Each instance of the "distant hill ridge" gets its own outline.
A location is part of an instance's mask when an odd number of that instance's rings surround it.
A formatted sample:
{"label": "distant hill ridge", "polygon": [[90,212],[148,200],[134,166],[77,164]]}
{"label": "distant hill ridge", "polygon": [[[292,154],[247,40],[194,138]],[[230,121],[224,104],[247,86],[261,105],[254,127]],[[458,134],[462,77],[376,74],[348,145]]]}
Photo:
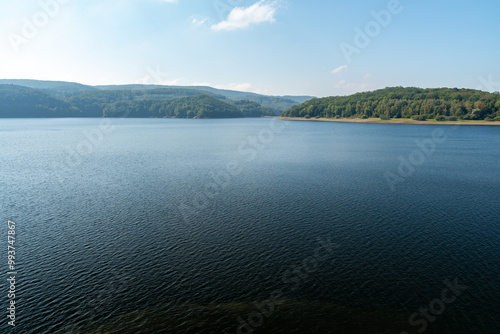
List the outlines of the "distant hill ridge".
{"label": "distant hill ridge", "polygon": [[21,80],[0,79],[0,117],[117,117],[124,114],[130,117],[258,117],[276,115],[287,117],[320,118],[411,118],[417,120],[500,120],[500,94],[471,89],[443,88],[424,89],[412,87],[393,87],[367,92],[358,93],[348,96],[337,96],[310,99],[306,96],[286,97],[266,96],[253,93],[217,89],[211,87],[191,86],[131,85],[91,86],[76,83],[57,81]]}
{"label": "distant hill ridge", "polygon": [[[25,118],[54,117],[163,117],[186,118],[217,118],[258,117],[275,115],[276,111],[249,100],[231,100],[223,96],[197,90],[174,88],[164,88],[144,90],[110,90],[88,89],[84,86],[61,86],[57,83],[36,83],[41,89],[9,84],[0,84],[0,118],[10,118],[14,117]],[[59,91],[53,93],[54,89]]]}
{"label": "distant hill ridge", "polygon": [[[225,90],[202,86],[173,86],[132,84],[128,85],[113,85],[91,86],[72,82],[54,81],[46,81],[23,79],[0,79],[0,85],[16,85],[40,90],[65,101],[83,94],[90,99],[91,93],[95,93],[102,98],[99,92],[108,91],[119,91],[123,93],[127,91],[134,91],[136,96],[141,95],[144,96],[148,95],[154,99],[168,99],[205,94],[227,99],[226,102],[247,100],[256,103],[263,107],[270,109],[273,115],[280,115],[283,111],[288,109],[295,105],[302,103],[312,98],[311,96],[270,96],[247,92],[243,92],[230,90]],[[157,91],[147,95],[146,91]],[[139,94],[136,92],[143,92]]]}

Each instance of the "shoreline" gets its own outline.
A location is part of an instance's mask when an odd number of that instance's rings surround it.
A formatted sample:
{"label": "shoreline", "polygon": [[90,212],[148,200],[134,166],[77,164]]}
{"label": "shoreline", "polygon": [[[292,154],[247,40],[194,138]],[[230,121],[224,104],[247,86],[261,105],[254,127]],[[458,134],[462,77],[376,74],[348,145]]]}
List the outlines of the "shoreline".
{"label": "shoreline", "polygon": [[343,119],[321,118],[309,118],[309,119],[298,117],[279,117],[278,120],[299,121],[306,121],[329,122],[336,122],[359,123],[371,123],[375,124],[379,123],[388,124],[419,124],[442,125],[471,125],[494,126],[500,126],[500,121],[437,121],[433,120],[425,121],[417,121],[409,119],[402,119],[380,120],[379,118],[357,119],[349,119],[345,118]]}

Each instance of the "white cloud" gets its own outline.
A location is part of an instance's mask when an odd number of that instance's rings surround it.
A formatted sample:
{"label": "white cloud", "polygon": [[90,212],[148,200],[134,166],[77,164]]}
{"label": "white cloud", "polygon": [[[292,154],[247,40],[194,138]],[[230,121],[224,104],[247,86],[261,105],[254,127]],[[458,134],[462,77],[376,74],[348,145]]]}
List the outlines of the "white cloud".
{"label": "white cloud", "polygon": [[232,84],[222,85],[216,85],[213,87],[220,89],[232,90],[241,91],[250,91],[253,89],[253,85],[249,83],[230,83]]}
{"label": "white cloud", "polygon": [[201,16],[197,15],[194,15],[190,17],[190,21],[193,26],[196,27],[196,28],[201,26],[207,22],[208,18],[206,17]]}
{"label": "white cloud", "polygon": [[217,84],[213,86],[215,88],[229,90],[233,90],[246,92],[250,92],[258,94],[264,94],[264,95],[269,93],[266,89],[262,89],[254,86],[253,84],[249,83],[230,83],[232,84],[221,85],[217,85]]}
{"label": "white cloud", "polygon": [[236,7],[230,12],[226,20],[211,26],[212,30],[219,31],[227,30],[228,31],[247,28],[253,24],[258,24],[267,22],[272,23],[276,22],[274,16],[277,9],[276,2],[268,3],[264,0],[262,0],[249,7]]}
{"label": "white cloud", "polygon": [[334,88],[339,89],[345,91],[349,93],[352,93],[369,90],[374,87],[373,83],[372,83],[366,80],[368,79],[365,74],[365,76],[361,82],[350,82],[346,80],[341,80],[337,82],[334,86]]}
{"label": "white cloud", "polygon": [[204,82],[196,82],[190,85],[193,86],[207,86],[219,89],[228,90],[246,91],[250,91],[253,89],[253,85],[250,83],[240,83],[220,84],[216,84]]}
{"label": "white cloud", "polygon": [[348,68],[348,65],[343,65],[339,67],[338,67],[331,72],[333,74],[337,74]]}
{"label": "white cloud", "polygon": [[140,79],[141,80],[136,81],[136,83],[140,84],[169,85],[176,85],[182,80],[178,79],[171,79],[168,73],[166,72],[162,72],[159,66],[158,64],[155,69],[149,66],[146,68],[146,72],[149,74],[145,77]]}
{"label": "white cloud", "polygon": [[151,76],[147,76],[145,77],[135,81],[136,84],[147,85],[166,85],[164,86],[178,85],[180,81],[180,79],[167,80],[157,81],[150,77]]}
{"label": "white cloud", "polygon": [[190,85],[191,86],[207,86],[212,87],[217,89],[228,90],[233,90],[237,91],[250,92],[260,94],[265,94],[269,93],[265,90],[260,89],[255,87],[253,84],[249,83],[240,83],[220,84],[216,84],[204,82],[196,82]]}

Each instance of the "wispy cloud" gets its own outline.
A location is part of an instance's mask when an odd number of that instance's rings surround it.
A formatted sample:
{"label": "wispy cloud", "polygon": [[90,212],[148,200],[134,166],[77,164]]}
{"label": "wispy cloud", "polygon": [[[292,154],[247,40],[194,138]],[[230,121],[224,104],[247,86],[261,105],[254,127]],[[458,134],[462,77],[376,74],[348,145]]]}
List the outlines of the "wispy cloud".
{"label": "wispy cloud", "polygon": [[348,68],[348,65],[343,65],[339,67],[338,67],[331,72],[333,74],[337,74]]}
{"label": "wispy cloud", "polygon": [[147,76],[135,82],[138,84],[149,85],[147,84],[164,85],[177,85],[182,79],[174,79],[170,78],[170,75],[166,72],[161,71],[158,64],[155,69],[149,66],[146,68]]}
{"label": "wispy cloud", "polygon": [[253,84],[249,83],[239,83],[221,84],[217,84],[205,82],[196,82],[189,85],[190,86],[207,86],[219,89],[228,90],[233,90],[237,91],[250,92],[260,94],[266,94],[270,93],[266,90],[257,88]]}
{"label": "wispy cloud", "polygon": [[189,19],[192,25],[197,28],[203,25],[207,22],[208,18],[200,15],[194,15],[189,18],[191,19]]}
{"label": "wispy cloud", "polygon": [[250,83],[230,83],[232,84],[220,85],[215,85],[215,88],[222,89],[232,90],[241,91],[252,91],[254,88],[252,84]]}
{"label": "wispy cloud", "polygon": [[247,28],[253,24],[268,23],[272,23],[276,22],[274,16],[277,9],[276,2],[267,2],[266,0],[262,0],[249,7],[236,7],[230,12],[226,20],[211,26],[212,30],[217,31],[228,31]]}
{"label": "wispy cloud", "polygon": [[165,80],[160,81],[156,81],[152,78],[148,76],[145,77],[135,81],[136,84],[145,85],[162,85],[166,86],[179,85],[181,79]]}
{"label": "wispy cloud", "polygon": [[361,81],[362,82],[352,82],[345,80],[341,80],[336,83],[335,82],[334,88],[341,90],[347,93],[352,93],[362,91],[366,91],[375,87],[374,83],[369,80],[371,76],[371,74],[370,73],[366,73]]}

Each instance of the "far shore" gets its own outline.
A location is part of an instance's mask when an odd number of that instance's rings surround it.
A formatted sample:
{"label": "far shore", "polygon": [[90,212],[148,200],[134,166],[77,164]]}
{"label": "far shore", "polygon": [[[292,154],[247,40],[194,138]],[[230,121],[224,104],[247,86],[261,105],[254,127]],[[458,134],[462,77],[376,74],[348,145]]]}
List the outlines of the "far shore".
{"label": "far shore", "polygon": [[338,122],[361,123],[378,123],[401,124],[421,124],[444,125],[484,125],[486,126],[491,125],[496,126],[500,125],[500,121],[469,120],[457,121],[438,121],[434,120],[422,121],[417,121],[410,119],[398,119],[382,120],[379,118],[357,119],[343,118],[339,119],[327,118],[312,118],[290,117],[280,117],[279,120],[302,121],[309,121],[332,122]]}

